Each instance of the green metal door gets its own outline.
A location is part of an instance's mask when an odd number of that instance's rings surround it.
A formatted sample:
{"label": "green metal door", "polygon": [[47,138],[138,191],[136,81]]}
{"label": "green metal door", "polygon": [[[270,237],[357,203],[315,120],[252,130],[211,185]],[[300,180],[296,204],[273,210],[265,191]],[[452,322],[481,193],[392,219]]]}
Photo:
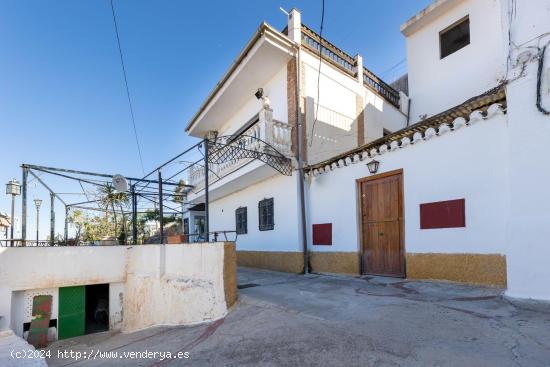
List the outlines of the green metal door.
{"label": "green metal door", "polygon": [[64,339],[86,334],[85,333],[85,301],[86,297],[85,286],[76,286],[72,287],[67,287],[59,288],[59,299],[58,322],[58,339]]}

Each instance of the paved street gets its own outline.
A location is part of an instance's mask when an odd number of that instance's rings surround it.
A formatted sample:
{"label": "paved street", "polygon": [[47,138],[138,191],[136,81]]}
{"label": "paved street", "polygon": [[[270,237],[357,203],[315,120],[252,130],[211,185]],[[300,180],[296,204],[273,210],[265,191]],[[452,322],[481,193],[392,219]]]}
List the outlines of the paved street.
{"label": "paved street", "polygon": [[[550,362],[550,307],[549,303],[521,302],[502,298],[498,289],[429,282],[413,282],[375,277],[355,278],[320,275],[304,276],[247,269],[239,269],[240,300],[223,320],[206,325],[191,327],[161,327],[130,334],[96,334],[58,342],[49,348],[55,356],[58,350],[117,352],[116,359],[89,360],[76,363],[74,359],[50,359],[49,366],[99,366],[112,365],[135,366],[183,365],[196,366],[324,366],[517,366],[548,366]],[[128,351],[189,353],[189,359],[168,360],[150,359],[127,359],[120,354]]]}

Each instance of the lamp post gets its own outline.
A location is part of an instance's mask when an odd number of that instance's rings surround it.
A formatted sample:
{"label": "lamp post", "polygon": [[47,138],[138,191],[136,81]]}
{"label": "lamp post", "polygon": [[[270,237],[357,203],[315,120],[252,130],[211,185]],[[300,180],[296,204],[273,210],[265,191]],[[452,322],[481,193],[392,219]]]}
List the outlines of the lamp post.
{"label": "lamp post", "polygon": [[36,208],[36,246],[38,246],[39,238],[39,211],[42,201],[41,199],[36,198],[34,201]]}
{"label": "lamp post", "polygon": [[6,184],[6,194],[10,195],[12,196],[11,211],[11,215],[10,220],[11,228],[10,232],[11,246],[13,246],[14,229],[15,223],[14,216],[15,198],[16,196],[21,194],[21,186],[19,182],[15,179],[12,179],[11,181]]}

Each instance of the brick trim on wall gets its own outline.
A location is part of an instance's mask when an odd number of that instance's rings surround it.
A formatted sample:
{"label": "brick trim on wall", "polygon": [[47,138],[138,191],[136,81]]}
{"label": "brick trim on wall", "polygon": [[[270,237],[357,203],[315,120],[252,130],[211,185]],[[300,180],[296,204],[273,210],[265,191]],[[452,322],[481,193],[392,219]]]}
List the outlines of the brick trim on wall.
{"label": "brick trim on wall", "polygon": [[356,94],[356,108],[357,136],[357,147],[362,146],[365,142],[365,132],[364,113],[363,100],[362,96]]}
{"label": "brick trim on wall", "polygon": [[[296,154],[297,144],[297,124],[298,122],[296,110],[296,85],[297,81],[296,66],[296,59],[292,58],[287,64],[287,102],[288,124],[292,126],[291,138],[292,142],[291,150],[294,155]],[[301,75],[300,86],[300,106],[303,132],[302,137],[302,160],[307,163],[307,135],[305,107],[305,100],[302,94],[305,87],[305,78],[304,80],[305,67],[303,63],[301,63],[300,68]]]}

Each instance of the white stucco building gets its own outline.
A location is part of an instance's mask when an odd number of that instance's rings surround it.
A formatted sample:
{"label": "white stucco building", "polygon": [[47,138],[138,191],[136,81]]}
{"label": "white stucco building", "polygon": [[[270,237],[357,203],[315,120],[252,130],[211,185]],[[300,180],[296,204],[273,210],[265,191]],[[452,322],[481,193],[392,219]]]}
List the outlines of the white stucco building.
{"label": "white stucco building", "polygon": [[[409,96],[394,90],[362,66],[362,57],[349,55],[301,24],[299,11],[291,11],[287,28],[280,32],[263,23],[186,128],[194,137],[225,136],[226,141],[247,141],[243,135],[261,139],[291,161],[293,172],[283,175],[264,161],[244,158],[220,165],[213,163],[210,191],[210,231],[237,230],[238,261],[242,265],[296,272],[304,271],[304,259],[311,271],[359,274],[371,274],[477,283],[505,287],[509,296],[550,299],[549,275],[550,195],[545,186],[550,174],[543,164],[550,133],[549,63],[545,46],[550,40],[550,1],[517,2],[512,0],[438,0],[400,27],[407,42]],[[192,171],[189,182],[196,186],[190,196],[191,203],[204,202],[204,170]],[[370,173],[365,163],[379,161],[378,171]],[[299,180],[299,161],[306,167],[304,181]],[[319,71],[319,42],[323,47]],[[253,96],[260,87],[264,95]]]}

